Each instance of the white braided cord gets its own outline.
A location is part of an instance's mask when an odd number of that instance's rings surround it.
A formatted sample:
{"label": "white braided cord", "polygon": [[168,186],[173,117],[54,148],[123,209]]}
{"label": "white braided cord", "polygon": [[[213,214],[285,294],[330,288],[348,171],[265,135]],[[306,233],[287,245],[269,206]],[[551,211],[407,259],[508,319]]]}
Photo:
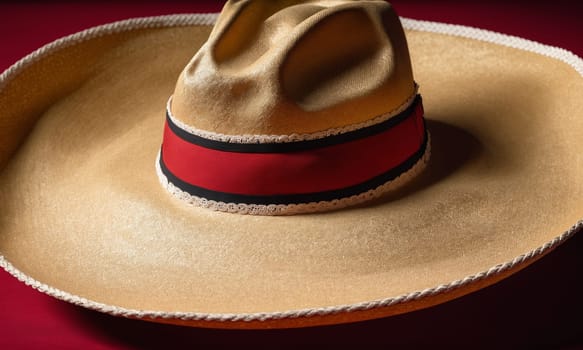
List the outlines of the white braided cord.
{"label": "white braided cord", "polygon": [[160,164],[160,153],[158,153],[155,165],[157,175],[160,183],[164,189],[168,191],[171,195],[181,201],[190,205],[216,211],[243,214],[268,216],[283,215],[291,215],[309,213],[314,213],[335,210],[357,205],[381,197],[382,195],[400,188],[418,176],[426,167],[431,155],[431,141],[429,132],[427,132],[427,139],[426,148],[423,154],[410,169],[400,174],[395,178],[367,191],[351,196],[326,201],[292,204],[253,204],[226,202],[211,200],[201,197],[196,196],[184,191],[172,183],[162,171]]}
{"label": "white braided cord", "polygon": [[444,293],[490,278],[529,262],[551,251],[583,228],[583,219],[564,233],[541,246],[508,262],[499,264],[487,270],[449,283],[426,289],[388,298],[352,304],[326,307],[302,309],[278,312],[252,313],[241,313],[237,314],[221,313],[171,312],[129,309],[97,302],[80,297],[47,285],[28,276],[20,271],[0,255],[0,266],[19,280],[32,288],[56,298],[82,307],[117,316],[130,318],[171,319],[179,319],[185,321],[223,322],[262,322],[286,319],[305,318],[317,316],[323,316],[382,308],[414,301]]}
{"label": "white braided cord", "polygon": [[168,15],[152,17],[145,17],[128,19],[94,27],[76,33],[56,40],[32,52],[11,66],[0,75],[0,90],[4,88],[7,83],[18,76],[20,72],[41,59],[46,57],[58,51],[84,41],[109,35],[139,29],[146,29],[201,25],[213,25],[219,14],[213,13],[192,15],[188,14]]}
{"label": "white braided cord", "polygon": [[[504,263],[499,264],[489,269],[446,284],[393,297],[353,304],[275,312],[230,314],[224,313],[172,312],[129,309],[101,303],[77,296],[45,284],[23,273],[0,255],[0,267],[30,287],[61,300],[83,307],[117,316],[132,318],[177,319],[188,321],[215,322],[257,322],[331,315],[389,307],[398,304],[402,304],[449,292],[495,276],[531,262],[552,250],[572,236],[583,229],[582,219],[565,232],[539,247]],[[57,40],[31,53],[0,74],[0,90],[12,79],[33,63],[59,50],[76,44],[80,42],[105,35],[138,29],[198,25],[212,25],[217,18],[217,14],[194,14],[192,15],[173,15],[131,19],[95,27]],[[402,22],[405,29],[431,32],[470,38],[530,51],[562,61],[573,67],[583,77],[583,60],[567,50],[545,45],[521,38],[469,27],[402,18]]]}
{"label": "white braided cord", "polygon": [[465,26],[405,18],[401,18],[404,29],[445,34],[493,43],[535,53],[562,61],[575,69],[579,74],[583,76],[583,60],[573,53],[565,49],[551,46],[530,40],[510,35],[495,32],[482,29]]}
{"label": "white braided cord", "polygon": [[299,133],[275,135],[263,134],[247,134],[239,135],[225,134],[199,129],[189,125],[183,122],[173,115],[171,108],[172,98],[171,96],[167,103],[166,110],[167,114],[173,123],[187,133],[207,139],[224,142],[243,144],[287,143],[315,140],[337,135],[343,134],[379,124],[388,120],[403,112],[413,104],[418,92],[418,87],[415,83],[415,88],[412,94],[400,105],[394,109],[388,112],[363,122],[336,128],[332,128],[312,133]]}

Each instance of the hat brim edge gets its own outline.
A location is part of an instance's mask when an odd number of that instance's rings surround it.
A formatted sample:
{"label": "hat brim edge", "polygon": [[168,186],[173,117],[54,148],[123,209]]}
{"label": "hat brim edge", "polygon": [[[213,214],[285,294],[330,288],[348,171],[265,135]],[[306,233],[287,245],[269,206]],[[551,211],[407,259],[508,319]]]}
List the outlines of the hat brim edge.
{"label": "hat brim edge", "polygon": [[[575,234],[583,229],[583,220],[580,220],[565,232],[544,244],[507,262],[496,265],[484,271],[438,286],[393,297],[353,304],[275,312],[224,314],[127,309],[119,306],[109,305],[90,300],[47,285],[25,274],[9,262],[4,256],[0,254],[0,267],[28,286],[57,299],[82,307],[116,316],[160,322],[212,328],[289,328],[357,321],[393,315],[431,306],[459,297],[493,284],[526,267],[553,250]],[[42,47],[26,56],[11,66],[0,75],[0,89],[27,67],[56,51],[99,36],[138,29],[200,25],[212,25],[219,14],[179,14],[129,19],[94,27],[57,40]],[[556,59],[569,65],[583,77],[583,60],[570,51],[517,37],[465,26],[401,18],[404,29],[437,33],[462,37],[488,42],[532,52]]]}
{"label": "hat brim edge", "polygon": [[246,329],[291,328],[359,321],[395,315],[436,305],[468,294],[491,285],[523,269],[552,251],[578,232],[583,229],[583,219],[552,240],[539,247],[517,257],[510,261],[496,265],[484,271],[444,284],[394,297],[352,304],[315,308],[310,308],[277,312],[228,314],[214,313],[180,312],[130,309],[93,301],[47,285],[25,274],[0,255],[0,267],[28,286],[40,292],[74,305],[115,316],[164,323],[211,328],[235,328]]}

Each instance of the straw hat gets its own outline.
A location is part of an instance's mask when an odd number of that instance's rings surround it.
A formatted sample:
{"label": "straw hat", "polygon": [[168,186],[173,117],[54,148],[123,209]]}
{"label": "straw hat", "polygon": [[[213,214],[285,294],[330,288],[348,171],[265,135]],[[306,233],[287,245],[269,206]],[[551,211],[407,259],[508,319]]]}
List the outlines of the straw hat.
{"label": "straw hat", "polygon": [[434,305],[487,286],[530,264],[578,231],[583,210],[582,161],[583,61],[568,52],[515,38],[469,28],[404,20],[405,33],[390,6],[380,1],[320,1],[308,2],[234,1],[227,4],[221,16],[203,15],[175,16],[131,20],[95,28],[57,41],[23,59],[0,76],[0,255],[0,265],[26,283],[60,299],[115,315],[197,326],[242,328],[291,327],[355,321],[391,315]]}

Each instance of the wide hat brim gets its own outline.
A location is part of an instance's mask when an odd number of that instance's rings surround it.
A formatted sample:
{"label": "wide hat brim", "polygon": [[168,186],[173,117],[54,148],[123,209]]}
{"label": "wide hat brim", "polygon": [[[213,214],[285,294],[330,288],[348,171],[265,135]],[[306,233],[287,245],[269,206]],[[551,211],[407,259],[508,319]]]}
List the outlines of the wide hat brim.
{"label": "wide hat brim", "polygon": [[431,139],[432,157],[424,173],[411,184],[371,204],[329,213],[283,217],[262,217],[224,213],[189,206],[170,196],[158,182],[154,164],[161,141],[165,105],[180,71],[208,36],[215,15],[183,15],[131,20],[99,27],[59,40],[23,59],[0,76],[0,165],[0,265],[21,280],[50,295],[89,308],[121,316],[206,327],[237,328],[295,327],[356,321],[407,312],[450,300],[497,282],[543,256],[580,229],[583,210],[583,137],[583,61],[568,52],[512,37],[464,27],[403,19],[417,83],[421,86]]}

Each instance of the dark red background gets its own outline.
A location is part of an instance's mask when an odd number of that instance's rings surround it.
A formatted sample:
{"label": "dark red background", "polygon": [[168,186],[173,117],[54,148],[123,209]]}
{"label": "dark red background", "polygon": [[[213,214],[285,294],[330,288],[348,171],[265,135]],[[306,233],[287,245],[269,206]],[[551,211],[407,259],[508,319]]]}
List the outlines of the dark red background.
{"label": "dark red background", "polygon": [[[537,347],[548,348],[583,348],[583,304],[580,297],[583,293],[583,234],[578,234],[546,257],[519,273],[493,286],[459,299],[431,308],[389,318],[351,324],[288,330],[248,331],[209,330],[172,326],[118,318],[82,309],[41,294],[17,281],[4,271],[0,271],[0,349],[58,348],[63,349],[116,349],[192,347],[201,343],[223,343],[235,345],[262,344],[275,346],[303,343],[368,344],[399,344],[411,346],[426,344],[495,348]],[[132,17],[191,12],[215,12],[220,10],[223,1],[106,1],[0,2],[0,71],[4,69],[31,51],[57,38],[96,25]],[[397,0],[392,2],[399,14],[407,17],[470,25],[520,36],[552,45],[564,47],[583,57],[583,8],[578,1],[413,1]]]}

